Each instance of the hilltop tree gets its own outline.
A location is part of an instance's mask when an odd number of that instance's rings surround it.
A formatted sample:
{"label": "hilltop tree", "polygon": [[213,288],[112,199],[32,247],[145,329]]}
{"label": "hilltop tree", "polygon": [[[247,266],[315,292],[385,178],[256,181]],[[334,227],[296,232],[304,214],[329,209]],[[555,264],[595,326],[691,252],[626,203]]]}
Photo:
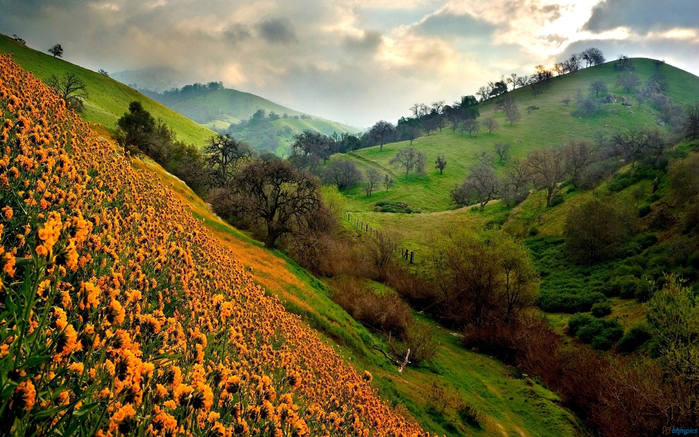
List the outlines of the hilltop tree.
{"label": "hilltop tree", "polygon": [[264,240],[265,247],[273,248],[277,239],[296,230],[308,227],[310,219],[315,211],[321,208],[323,204],[320,192],[320,183],[310,172],[296,170],[289,162],[280,160],[263,161],[257,160],[241,169],[237,174],[231,186],[231,201],[238,213],[245,215],[252,221],[259,221],[265,227],[266,233]]}
{"label": "hilltop tree", "polygon": [[242,141],[238,141],[229,134],[219,134],[210,138],[208,144],[204,147],[206,165],[210,170],[210,185],[213,187],[225,187],[229,185],[240,167],[254,156],[254,152],[248,143]]}
{"label": "hilltop tree", "polygon": [[369,132],[371,137],[380,142],[380,148],[381,152],[384,144],[395,132],[395,127],[392,123],[385,121],[381,120],[374,125]]}
{"label": "hilltop tree", "polygon": [[463,112],[461,108],[455,104],[453,107],[448,105],[444,107],[444,113],[447,118],[451,124],[452,128],[452,132],[454,133],[456,129],[459,125],[463,117]]}
{"label": "hilltop tree", "polygon": [[520,120],[521,116],[519,111],[518,106],[515,100],[511,95],[507,95],[498,102],[497,106],[504,111],[505,115],[507,119],[511,125],[516,121]]}
{"label": "hilltop tree", "polygon": [[590,85],[590,91],[591,91],[595,92],[596,96],[598,96],[600,92],[605,93],[606,94],[608,90],[607,86],[604,82],[600,81],[593,81]]}
{"label": "hilltop tree", "polygon": [[366,173],[366,181],[364,184],[364,189],[367,197],[370,197],[372,193],[378,186],[382,179],[382,174],[377,169],[373,168],[369,168]]}
{"label": "hilltop tree", "polygon": [[47,85],[55,90],[64,101],[68,107],[78,112],[82,112],[84,109],[84,102],[88,95],[85,84],[76,74],[69,72],[67,72],[60,78],[53,74],[47,81]]}
{"label": "hilltop tree", "polygon": [[151,139],[156,127],[156,122],[149,112],[144,109],[141,103],[137,101],[134,101],[129,104],[129,113],[126,113],[116,122],[119,129],[118,136],[121,142],[126,146],[130,145],[134,146],[148,155],[150,150]]}
{"label": "hilltop tree", "polygon": [[54,46],[49,49],[48,48],[48,52],[52,54],[54,58],[58,57],[62,57],[63,53],[63,49],[61,45],[62,44],[55,44]]}
{"label": "hilltop tree", "polygon": [[447,164],[447,162],[444,156],[445,155],[438,155],[438,156],[435,162],[436,166],[436,168],[440,170],[440,174],[443,174],[443,171]]}
{"label": "hilltop tree", "polygon": [[600,65],[604,63],[605,59],[601,50],[596,48],[588,48],[581,53],[582,59],[586,61],[586,67]]}
{"label": "hilltop tree", "polygon": [[411,146],[413,141],[420,136],[420,125],[418,120],[414,119],[406,119],[402,117],[399,121],[396,131],[400,140],[406,140],[410,141]]}
{"label": "hilltop tree", "polygon": [[409,174],[414,168],[419,175],[424,174],[424,169],[426,162],[426,155],[413,147],[408,147],[398,151],[396,155],[388,161],[390,164],[395,166],[405,168],[405,177],[407,178]]}

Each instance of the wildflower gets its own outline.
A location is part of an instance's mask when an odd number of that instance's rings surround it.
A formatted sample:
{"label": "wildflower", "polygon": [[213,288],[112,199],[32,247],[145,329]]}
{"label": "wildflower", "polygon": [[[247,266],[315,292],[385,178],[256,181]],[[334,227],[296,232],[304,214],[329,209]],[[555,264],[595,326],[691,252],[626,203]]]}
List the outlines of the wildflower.
{"label": "wildflower", "polygon": [[34,407],[36,400],[36,390],[33,384],[30,379],[26,379],[18,385],[15,391],[15,395],[22,401],[24,409],[28,411]]}

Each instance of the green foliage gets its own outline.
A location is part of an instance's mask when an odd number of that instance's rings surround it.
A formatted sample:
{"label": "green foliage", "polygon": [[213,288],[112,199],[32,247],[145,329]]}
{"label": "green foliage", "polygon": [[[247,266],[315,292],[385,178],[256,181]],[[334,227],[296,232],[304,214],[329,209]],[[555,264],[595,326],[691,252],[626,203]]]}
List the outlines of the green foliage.
{"label": "green foliage", "polygon": [[538,301],[538,305],[543,311],[550,312],[561,312],[568,313],[585,312],[590,311],[594,303],[603,302],[607,299],[604,294],[597,292],[576,293],[564,292],[547,292],[541,291]]}
{"label": "green foliage", "polygon": [[599,318],[609,315],[612,311],[610,303],[607,301],[602,302],[598,302],[594,304],[591,308],[591,314],[596,317]]}
{"label": "green foliage", "polygon": [[621,338],[624,334],[624,328],[615,320],[600,319],[584,314],[577,314],[569,320],[568,331],[569,335],[578,337],[584,344],[590,344],[595,350],[609,350],[613,344]]}
{"label": "green foliage", "polygon": [[375,203],[375,211],[379,212],[398,213],[402,213],[411,214],[414,212],[421,212],[419,211],[414,211],[411,206],[404,202],[380,201]]}
{"label": "green foliage", "polygon": [[618,351],[623,354],[628,354],[633,352],[650,340],[652,336],[648,329],[642,326],[634,327],[628,330],[618,343]]}

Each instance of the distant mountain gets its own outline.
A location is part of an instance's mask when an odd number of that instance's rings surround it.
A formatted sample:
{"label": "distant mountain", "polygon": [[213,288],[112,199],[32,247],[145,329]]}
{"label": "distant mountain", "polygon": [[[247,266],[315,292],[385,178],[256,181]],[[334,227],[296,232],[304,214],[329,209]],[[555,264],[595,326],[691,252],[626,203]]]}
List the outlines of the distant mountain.
{"label": "distant mountain", "polygon": [[207,84],[198,83],[162,92],[140,89],[141,92],[185,116],[211,129],[221,132],[229,132],[237,138],[248,142],[257,149],[271,152],[283,156],[287,155],[296,135],[306,130],[321,132],[327,135],[347,133],[358,133],[360,129],[300,112],[278,104],[253,94],[225,88],[220,82],[211,82]]}
{"label": "distant mountain", "polygon": [[137,89],[146,89],[158,92],[164,92],[183,85],[192,80],[188,76],[174,69],[165,67],[160,67],[156,68],[151,68],[135,70],[126,70],[110,74],[111,77],[120,82]]}

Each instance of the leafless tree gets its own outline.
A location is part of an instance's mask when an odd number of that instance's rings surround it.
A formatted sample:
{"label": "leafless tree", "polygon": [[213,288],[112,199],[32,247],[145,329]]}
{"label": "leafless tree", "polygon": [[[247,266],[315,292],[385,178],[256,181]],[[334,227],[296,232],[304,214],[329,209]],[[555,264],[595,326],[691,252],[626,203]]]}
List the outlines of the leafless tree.
{"label": "leafless tree", "polygon": [[503,200],[509,205],[517,204],[526,199],[529,193],[529,186],[530,176],[528,172],[528,168],[525,161],[518,158],[515,158],[508,163],[505,177],[501,184]]}
{"label": "leafless tree", "polygon": [[370,135],[377,140],[380,144],[380,149],[382,152],[382,148],[385,143],[395,132],[395,127],[392,123],[385,121],[381,120],[372,127],[370,131]]}
{"label": "leafless tree", "polygon": [[79,112],[81,112],[84,108],[84,101],[88,98],[89,94],[87,93],[85,83],[76,74],[69,72],[67,72],[60,78],[53,74],[48,80],[47,85],[54,89],[65,102],[67,106]]}
{"label": "leafless tree", "polygon": [[372,193],[378,186],[382,179],[382,175],[377,169],[373,168],[369,168],[366,173],[366,181],[364,184],[364,189],[367,197],[370,197]]}
{"label": "leafless tree", "polygon": [[473,154],[474,159],[480,163],[488,166],[494,168],[496,164],[495,163],[495,156],[492,154],[488,152],[484,151],[480,151]]}
{"label": "leafless tree", "polygon": [[462,131],[464,131],[468,132],[469,136],[477,136],[480,129],[480,125],[478,121],[474,119],[469,118],[469,119],[464,120],[462,124]]}
{"label": "leafless tree", "polygon": [[602,51],[596,48],[588,48],[581,53],[582,59],[586,61],[586,67],[600,65],[605,62],[605,58],[603,55]]}
{"label": "leafless tree", "polygon": [[598,96],[600,92],[605,93],[607,93],[608,89],[607,84],[602,81],[597,80],[599,81],[593,81],[590,85],[590,91],[595,92],[595,95]]}
{"label": "leafless tree", "polygon": [[592,163],[593,159],[593,146],[587,141],[581,140],[583,141],[573,141],[565,145],[563,148],[566,172],[570,178],[571,182],[577,187],[579,187],[581,176],[586,167]]}
{"label": "leafless tree", "polygon": [[408,147],[398,151],[396,155],[388,161],[390,164],[405,169],[405,177],[407,178],[409,173],[415,168],[420,174],[420,164],[422,161],[422,167],[424,172],[425,159],[426,160],[425,154],[412,147]]}
{"label": "leafless tree", "polygon": [[451,194],[452,200],[456,205],[468,205],[474,198],[479,204],[481,212],[490,200],[497,198],[500,189],[499,182],[492,167],[482,163],[471,168],[471,171],[462,185],[454,189]]}
{"label": "leafless tree", "polygon": [[231,182],[235,176],[236,172],[256,154],[247,142],[238,141],[229,134],[219,134],[210,138],[208,143],[204,149],[206,166],[210,169],[209,173],[211,180],[211,186],[216,187],[227,187]]}
{"label": "leafless tree", "polygon": [[501,127],[498,121],[491,117],[488,117],[483,120],[483,127],[488,130],[489,133],[492,133],[493,130],[497,130]]}
{"label": "leafless tree", "polygon": [[641,82],[638,76],[634,73],[627,71],[622,73],[617,76],[617,84],[621,87],[628,93],[632,92],[634,90],[639,86]]}
{"label": "leafless tree", "polygon": [[363,175],[353,162],[345,160],[333,160],[327,166],[322,169],[322,179],[325,184],[336,185],[339,190],[347,190],[360,183],[363,179]]}
{"label": "leafless tree", "polygon": [[521,116],[519,111],[518,106],[515,100],[512,96],[508,94],[504,97],[498,103],[498,107],[504,111],[507,119],[511,125],[516,121],[520,120]]}
{"label": "leafless tree", "polygon": [[684,122],[684,129],[685,135],[693,140],[699,137],[699,100],[692,105],[688,106],[686,110],[686,114]]}
{"label": "leafless tree", "polygon": [[495,152],[498,156],[499,158],[499,162],[505,162],[509,160],[510,158],[510,153],[511,145],[506,143],[496,143],[494,147]]}
{"label": "leafless tree", "polygon": [[438,156],[435,162],[436,166],[436,168],[440,170],[440,174],[443,174],[443,171],[447,164],[447,162],[444,156],[445,155],[438,155]]}
{"label": "leafless tree", "polygon": [[394,183],[394,181],[387,173],[384,177],[383,185],[386,191],[393,187]]}
{"label": "leafless tree", "polygon": [[529,153],[527,159],[527,171],[536,190],[546,189],[546,207],[550,206],[552,200],[559,191],[559,184],[564,180],[566,172],[564,161],[564,152],[559,148],[551,148],[547,149],[536,150]]}

